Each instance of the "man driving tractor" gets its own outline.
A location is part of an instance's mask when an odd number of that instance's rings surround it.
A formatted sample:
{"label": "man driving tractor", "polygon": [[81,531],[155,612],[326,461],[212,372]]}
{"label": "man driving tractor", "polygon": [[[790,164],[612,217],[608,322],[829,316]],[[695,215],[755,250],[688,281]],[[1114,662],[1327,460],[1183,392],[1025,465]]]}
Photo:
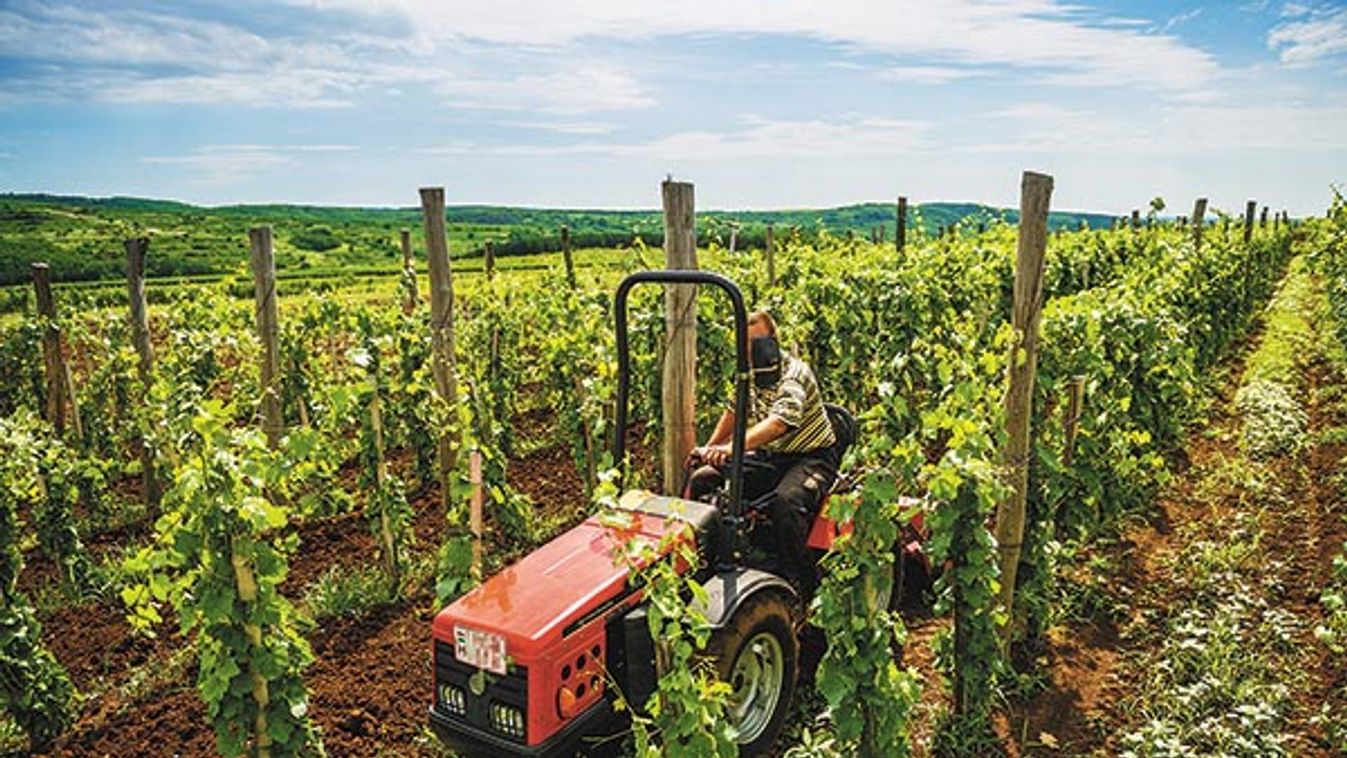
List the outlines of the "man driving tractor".
{"label": "man driving tractor", "polygon": [[[744,499],[751,502],[771,493],[766,507],[774,526],[777,553],[781,559],[780,574],[797,586],[805,604],[811,599],[818,584],[817,570],[805,547],[809,529],[838,473],[835,437],[814,373],[804,361],[780,350],[775,322],[767,311],[755,311],[748,316],[748,334],[753,381],[751,389],[745,449],[756,463],[744,471]],[[691,451],[688,464],[703,463],[689,478],[687,497],[698,500],[721,486],[731,453],[731,438],[736,420],[732,406],[724,411],[706,444]]]}

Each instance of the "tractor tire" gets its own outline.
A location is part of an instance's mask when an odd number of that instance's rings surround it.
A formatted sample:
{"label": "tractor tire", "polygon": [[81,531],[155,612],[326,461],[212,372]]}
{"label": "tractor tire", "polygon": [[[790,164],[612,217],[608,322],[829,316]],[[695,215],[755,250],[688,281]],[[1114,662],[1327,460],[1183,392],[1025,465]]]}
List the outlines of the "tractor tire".
{"label": "tractor tire", "polygon": [[720,679],[733,688],[727,715],[739,734],[739,753],[745,757],[763,755],[771,749],[789,712],[797,679],[799,650],[794,628],[791,603],[782,593],[768,592],[749,597],[736,611],[727,625],[713,635],[705,653],[714,662]]}

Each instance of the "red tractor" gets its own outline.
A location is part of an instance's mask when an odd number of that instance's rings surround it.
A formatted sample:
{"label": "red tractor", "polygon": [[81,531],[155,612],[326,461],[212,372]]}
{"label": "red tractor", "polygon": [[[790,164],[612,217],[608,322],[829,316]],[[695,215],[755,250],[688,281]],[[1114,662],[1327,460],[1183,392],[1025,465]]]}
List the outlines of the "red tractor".
{"label": "red tractor", "polygon": [[[615,534],[595,515],[494,576],[440,612],[433,622],[434,697],[429,722],[443,741],[464,756],[572,756],[585,738],[610,734],[623,726],[613,706],[615,684],[626,701],[639,707],[656,687],[655,646],[649,631],[642,598],[616,554]],[[640,283],[706,284],[721,288],[732,301],[736,332],[735,426],[727,485],[707,503],[634,490],[621,494],[618,507],[630,513],[634,537],[658,546],[667,531],[690,524],[700,558],[694,577],[705,585],[710,599],[704,611],[714,630],[707,654],[733,689],[730,713],[743,755],[759,755],[771,746],[789,710],[798,672],[798,597],[792,585],[746,555],[753,531],[770,527],[752,503],[742,502],[743,469],[754,464],[744,451],[750,375],[746,311],[739,287],[721,275],[697,271],[644,271],[628,276],[618,287],[615,302],[618,373],[614,460],[624,461],[629,381],[627,302],[630,289]],[[845,410],[831,405],[829,411],[842,451],[854,440],[855,422]],[[810,545],[824,552],[839,528],[821,514],[810,534]]]}

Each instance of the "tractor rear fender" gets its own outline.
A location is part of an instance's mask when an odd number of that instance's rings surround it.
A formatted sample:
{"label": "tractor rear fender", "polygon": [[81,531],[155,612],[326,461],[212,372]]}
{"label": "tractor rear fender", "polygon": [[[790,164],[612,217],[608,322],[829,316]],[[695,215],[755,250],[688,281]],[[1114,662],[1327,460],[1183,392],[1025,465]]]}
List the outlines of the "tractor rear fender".
{"label": "tractor rear fender", "polygon": [[792,605],[797,604],[798,594],[788,582],[779,576],[757,569],[738,567],[731,571],[717,573],[704,583],[707,594],[707,603],[699,605],[713,630],[721,629],[727,624],[741,604],[748,598],[764,592],[782,592]]}

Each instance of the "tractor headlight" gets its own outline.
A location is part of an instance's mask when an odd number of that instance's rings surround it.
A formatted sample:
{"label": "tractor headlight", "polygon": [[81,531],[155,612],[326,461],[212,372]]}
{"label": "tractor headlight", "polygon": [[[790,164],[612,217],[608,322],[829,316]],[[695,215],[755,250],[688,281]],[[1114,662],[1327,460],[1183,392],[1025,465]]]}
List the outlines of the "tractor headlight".
{"label": "tractor headlight", "polygon": [[519,739],[523,739],[525,735],[524,713],[516,707],[492,701],[489,708],[490,726],[496,731],[508,737]]}
{"label": "tractor headlight", "polygon": [[460,717],[466,715],[466,697],[464,691],[459,687],[449,684],[441,684],[439,693],[441,705],[449,713]]}

